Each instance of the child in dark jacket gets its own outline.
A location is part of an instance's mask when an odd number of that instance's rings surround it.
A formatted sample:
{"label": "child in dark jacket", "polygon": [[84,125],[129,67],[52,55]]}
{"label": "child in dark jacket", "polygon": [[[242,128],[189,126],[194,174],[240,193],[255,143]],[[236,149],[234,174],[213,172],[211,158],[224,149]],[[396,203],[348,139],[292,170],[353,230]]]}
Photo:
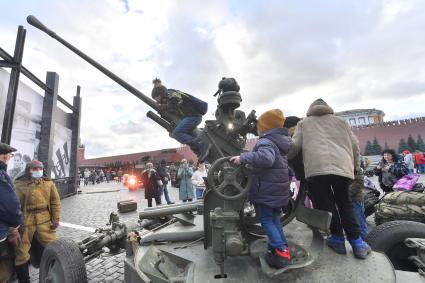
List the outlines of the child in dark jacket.
{"label": "child in dark jacket", "polygon": [[290,264],[291,260],[290,250],[282,229],[280,218],[282,208],[287,206],[290,196],[290,181],[287,156],[291,146],[291,141],[286,128],[282,128],[285,119],[281,110],[277,109],[273,109],[262,114],[259,118],[257,124],[257,129],[260,137],[252,152],[243,153],[239,156],[232,157],[230,160],[236,164],[249,165],[253,167],[253,181],[249,193],[249,199],[254,205],[261,224],[269,239],[269,249],[266,255],[266,261],[271,267],[282,268]]}

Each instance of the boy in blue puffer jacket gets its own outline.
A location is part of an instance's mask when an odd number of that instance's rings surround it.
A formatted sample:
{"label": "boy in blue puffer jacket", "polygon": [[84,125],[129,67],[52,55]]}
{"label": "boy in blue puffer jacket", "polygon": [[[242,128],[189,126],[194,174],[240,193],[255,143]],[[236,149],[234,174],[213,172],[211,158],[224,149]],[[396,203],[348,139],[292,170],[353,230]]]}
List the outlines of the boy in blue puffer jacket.
{"label": "boy in blue puffer jacket", "polygon": [[230,160],[236,164],[249,165],[253,167],[253,181],[249,193],[249,199],[254,205],[261,224],[269,239],[269,249],[266,255],[266,261],[271,267],[282,268],[288,266],[291,261],[290,250],[282,229],[280,218],[282,208],[287,206],[290,196],[290,180],[287,156],[291,146],[291,139],[288,135],[288,130],[283,127],[285,119],[281,110],[277,109],[273,109],[264,113],[258,118],[257,125],[257,130],[260,137],[252,152],[243,153],[239,156],[232,157]]}

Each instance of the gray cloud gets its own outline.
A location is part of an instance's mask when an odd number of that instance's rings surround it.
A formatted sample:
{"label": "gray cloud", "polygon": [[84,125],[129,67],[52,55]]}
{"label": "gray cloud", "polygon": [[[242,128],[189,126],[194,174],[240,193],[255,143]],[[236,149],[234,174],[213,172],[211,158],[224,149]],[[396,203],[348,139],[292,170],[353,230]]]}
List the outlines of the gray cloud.
{"label": "gray cloud", "polygon": [[[403,117],[409,113],[423,115],[425,64],[425,19],[422,12],[425,8],[425,1],[354,0],[350,1],[325,0],[313,1],[217,1],[157,1],[151,2],[128,0],[79,2],[42,0],[24,2],[4,1],[2,8],[10,12],[0,18],[0,46],[12,53],[17,25],[22,24],[28,29],[23,64],[43,80],[46,70],[54,70],[60,74],[60,94],[71,102],[77,84],[82,86],[83,107],[81,135],[90,156],[131,152],[178,145],[164,130],[144,116],[149,107],[128,92],[49,37],[24,22],[27,14],[34,14],[59,34],[145,94],[150,95],[152,77],[160,76],[166,86],[189,92],[207,101],[210,110],[206,117],[211,118],[217,101],[212,96],[222,75],[235,77],[241,86],[243,101],[241,108],[248,111],[255,108],[259,113],[270,107],[280,107],[290,114],[304,115],[309,103],[319,96],[325,99],[338,111],[354,108],[383,108],[388,117],[396,117],[402,104],[404,109]],[[86,21],[75,21],[75,13]]]}

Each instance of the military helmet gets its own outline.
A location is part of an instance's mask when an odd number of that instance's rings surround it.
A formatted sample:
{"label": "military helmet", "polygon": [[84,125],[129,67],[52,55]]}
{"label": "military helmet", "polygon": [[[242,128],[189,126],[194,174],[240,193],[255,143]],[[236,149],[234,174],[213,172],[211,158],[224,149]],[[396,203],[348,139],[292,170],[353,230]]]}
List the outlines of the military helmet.
{"label": "military helmet", "polygon": [[44,166],[42,162],[38,160],[33,160],[33,161],[29,163],[29,167],[30,169],[39,168],[44,169]]}

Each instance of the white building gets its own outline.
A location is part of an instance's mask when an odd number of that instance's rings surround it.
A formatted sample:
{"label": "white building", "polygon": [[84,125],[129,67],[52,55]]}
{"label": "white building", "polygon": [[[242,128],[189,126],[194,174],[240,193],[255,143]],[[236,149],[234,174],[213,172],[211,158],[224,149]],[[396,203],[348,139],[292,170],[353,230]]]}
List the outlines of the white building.
{"label": "white building", "polygon": [[343,118],[352,126],[365,125],[381,123],[383,122],[383,118],[386,114],[382,111],[377,109],[372,108],[374,109],[356,109],[338,112],[334,114]]}

